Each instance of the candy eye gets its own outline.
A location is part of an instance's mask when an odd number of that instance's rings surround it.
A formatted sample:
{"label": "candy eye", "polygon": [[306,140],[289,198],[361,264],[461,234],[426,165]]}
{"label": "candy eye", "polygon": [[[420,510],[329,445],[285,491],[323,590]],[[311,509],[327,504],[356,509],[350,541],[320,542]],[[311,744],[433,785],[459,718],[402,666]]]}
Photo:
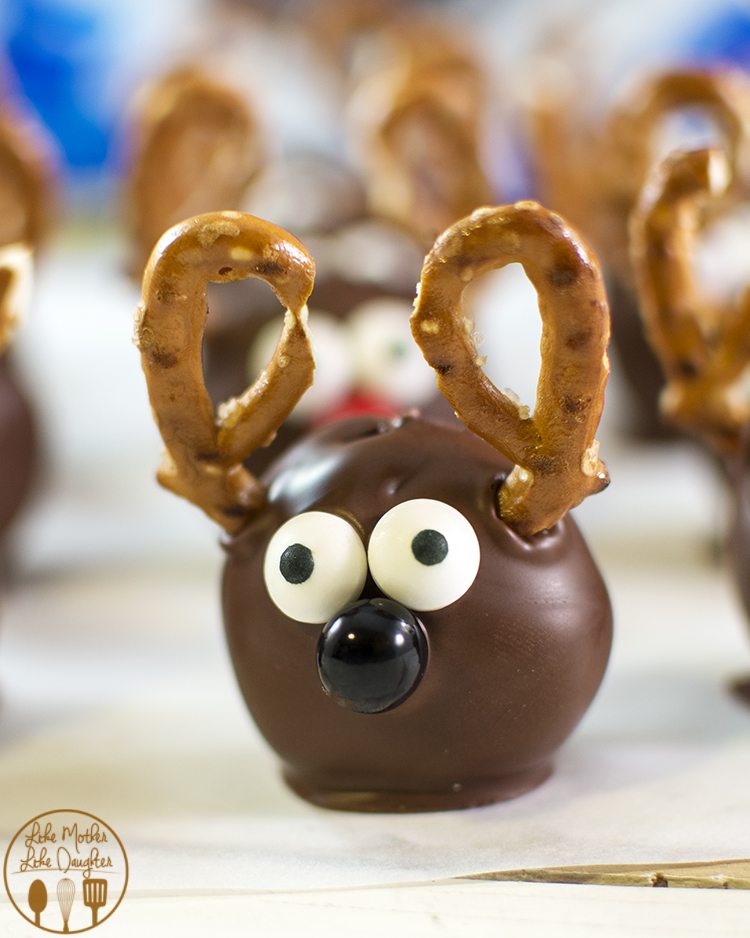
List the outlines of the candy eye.
{"label": "candy eye", "polygon": [[[339,403],[348,390],[351,380],[349,361],[348,339],[339,322],[332,315],[312,310],[309,317],[310,332],[316,366],[314,383],[306,392],[295,407],[294,417],[303,420],[313,419],[325,413]],[[248,354],[246,371],[249,379],[254,380],[272,358],[280,335],[279,323],[275,319],[265,324],[258,332]]]}
{"label": "candy eye", "polygon": [[299,622],[320,624],[327,622],[337,611],[360,596],[367,574],[367,559],[363,543],[354,528],[341,517],[325,512],[311,511],[296,516],[283,524],[273,535],[267,548],[264,561],[264,579],[270,598],[285,615]]}
{"label": "candy eye", "polygon": [[393,402],[396,406],[420,406],[435,394],[435,380],[433,371],[426,363],[410,332],[409,319],[412,304],[404,300],[393,297],[383,297],[360,304],[349,317],[349,326],[352,343],[352,356],[356,377],[363,390]]}
{"label": "candy eye", "polygon": [[456,601],[470,588],[478,572],[480,557],[479,544],[473,527],[460,512],[446,503],[430,499],[415,499],[397,505],[383,516],[373,530],[368,547],[368,557],[371,574],[379,587],[386,595],[417,611],[428,611],[440,609]]}

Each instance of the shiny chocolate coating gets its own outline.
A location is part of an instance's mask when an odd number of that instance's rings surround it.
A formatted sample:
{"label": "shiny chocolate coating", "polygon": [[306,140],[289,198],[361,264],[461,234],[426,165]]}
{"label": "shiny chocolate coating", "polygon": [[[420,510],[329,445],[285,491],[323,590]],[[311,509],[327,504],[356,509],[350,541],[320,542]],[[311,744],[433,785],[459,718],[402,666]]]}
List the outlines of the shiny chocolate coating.
{"label": "shiny chocolate coating", "polygon": [[[574,522],[569,517],[530,539],[521,538],[496,516],[496,493],[510,467],[495,450],[460,425],[439,424],[415,417],[392,421],[360,417],[324,428],[290,449],[265,475],[269,502],[237,536],[227,541],[223,591],[224,616],[231,656],[244,698],[262,733],[282,759],[286,781],[303,797],[321,806],[362,811],[423,811],[475,806],[513,797],[541,783],[551,771],[553,754],[575,727],[595,695],[607,664],[612,638],[611,608],[604,583]],[[395,505],[416,498],[438,499],[461,511],[477,533],[482,557],[477,578],[460,600],[440,610],[418,613],[430,649],[422,678],[405,700],[383,713],[358,713],[340,706],[322,687],[315,657],[323,625],[303,625],[284,616],[269,599],[261,572],[268,540],[286,519],[310,509],[342,514],[360,530],[365,546],[378,520]],[[360,598],[370,600],[382,595],[369,575]]]}
{"label": "shiny chocolate coating", "polygon": [[0,355],[0,537],[13,519],[28,493],[32,480],[36,450],[36,445],[33,420],[29,406],[14,377],[8,357]]}

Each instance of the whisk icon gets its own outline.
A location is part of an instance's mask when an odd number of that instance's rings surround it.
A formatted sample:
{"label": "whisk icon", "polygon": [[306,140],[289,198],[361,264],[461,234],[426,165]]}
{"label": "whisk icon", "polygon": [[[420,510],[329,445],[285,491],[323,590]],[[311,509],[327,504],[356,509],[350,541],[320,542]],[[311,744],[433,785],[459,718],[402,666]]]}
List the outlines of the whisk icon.
{"label": "whisk icon", "polygon": [[62,878],[57,885],[57,897],[63,920],[63,933],[69,933],[69,928],[68,923],[73,902],[75,895],[75,883],[70,878]]}

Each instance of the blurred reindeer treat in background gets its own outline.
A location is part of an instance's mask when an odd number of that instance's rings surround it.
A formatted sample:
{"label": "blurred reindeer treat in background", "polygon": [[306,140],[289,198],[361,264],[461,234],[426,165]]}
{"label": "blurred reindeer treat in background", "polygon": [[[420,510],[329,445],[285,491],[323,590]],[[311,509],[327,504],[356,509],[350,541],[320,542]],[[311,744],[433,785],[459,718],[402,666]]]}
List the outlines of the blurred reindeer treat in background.
{"label": "blurred reindeer treat in background", "polygon": [[643,336],[636,289],[628,249],[628,221],[649,172],[659,157],[686,139],[707,139],[726,144],[735,168],[733,188],[746,187],[750,168],[750,79],[739,70],[672,69],[644,80],[615,109],[601,127],[580,122],[580,116],[559,110],[541,97],[534,110],[537,145],[536,157],[541,190],[552,205],[566,211],[592,240],[604,260],[612,310],[613,340],[619,363],[631,389],[634,408],[631,430],[640,437],[661,436],[664,432],[658,418],[658,396],[661,385],[660,369]]}
{"label": "blurred reindeer treat in background", "polygon": [[658,412],[658,389],[660,385],[658,367],[644,340],[636,290],[628,253],[628,221],[650,170],[658,158],[687,138],[708,139],[727,146],[734,167],[733,188],[747,186],[750,167],[750,78],[738,71],[710,71],[677,70],[663,73],[643,84],[627,102],[614,112],[605,133],[601,159],[601,233],[597,242],[602,253],[608,260],[608,286],[612,307],[614,342],[630,386],[640,396],[642,429],[648,434],[647,415],[655,416]]}
{"label": "blurred reindeer treat in background", "polygon": [[750,419],[750,404],[741,380],[750,360],[750,304],[746,290],[741,297],[719,304],[702,293],[694,270],[696,243],[711,214],[721,206],[725,212],[733,206],[726,198],[734,179],[733,162],[727,153],[716,148],[691,151],[675,151],[655,168],[644,189],[631,223],[633,261],[637,277],[646,333],[662,365],[666,382],[661,397],[661,410],[670,421],[694,435],[723,458],[731,460],[737,456],[742,426]]}
{"label": "blurred reindeer treat in background", "polygon": [[32,271],[32,255],[47,234],[55,211],[53,192],[51,149],[42,130],[10,103],[1,103],[0,108],[0,535],[5,531],[29,492],[37,459],[37,447],[31,408],[11,362],[7,346],[29,302]]}
{"label": "blurred reindeer treat in background", "polygon": [[633,260],[647,335],[664,371],[665,383],[661,396],[662,412],[669,421],[700,440],[721,462],[734,497],[735,508],[730,550],[740,594],[750,618],[750,393],[747,370],[750,365],[750,286],[722,301],[707,296],[698,283],[695,270],[696,243],[705,224],[719,212],[729,212],[742,197],[736,186],[736,150],[706,149],[674,152],[655,168],[645,187],[631,222]]}

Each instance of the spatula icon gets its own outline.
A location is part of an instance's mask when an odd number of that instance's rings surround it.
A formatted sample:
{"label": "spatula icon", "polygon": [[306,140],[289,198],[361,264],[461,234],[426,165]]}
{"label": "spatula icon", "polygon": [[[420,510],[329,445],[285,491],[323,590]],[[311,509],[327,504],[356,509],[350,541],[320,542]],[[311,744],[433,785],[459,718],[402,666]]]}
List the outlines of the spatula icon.
{"label": "spatula icon", "polygon": [[92,928],[98,924],[98,913],[100,908],[106,905],[107,897],[107,879],[83,879],[83,904],[92,910]]}

